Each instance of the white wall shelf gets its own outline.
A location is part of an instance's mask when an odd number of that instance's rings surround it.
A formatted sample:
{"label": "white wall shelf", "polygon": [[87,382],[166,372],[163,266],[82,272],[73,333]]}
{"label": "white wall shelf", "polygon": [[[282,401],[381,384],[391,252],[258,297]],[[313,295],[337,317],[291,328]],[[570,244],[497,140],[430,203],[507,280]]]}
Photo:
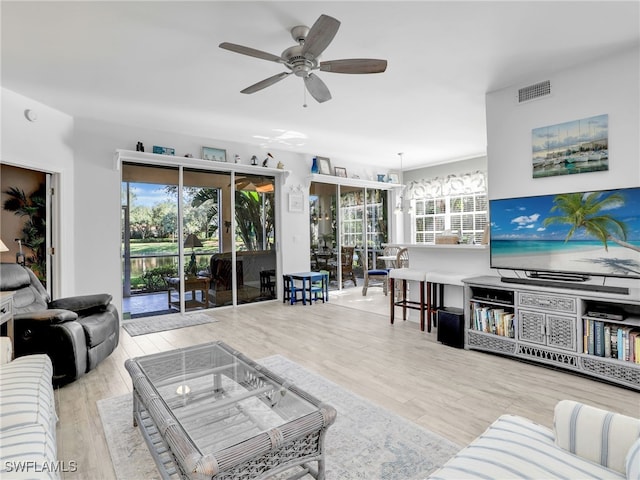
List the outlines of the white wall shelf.
{"label": "white wall shelf", "polygon": [[116,170],[120,169],[123,161],[128,161],[137,163],[172,166],[178,165],[182,165],[183,167],[208,170],[214,170],[220,172],[233,172],[247,174],[281,176],[288,177],[290,171],[282,169],[275,168],[232,163],[233,162],[220,162],[196,158],[184,157],[118,149],[117,149],[114,157]]}
{"label": "white wall shelf", "polygon": [[330,175],[318,174],[311,174],[307,179],[307,186],[312,182],[317,182],[345,186],[358,187],[385,190],[390,190],[403,187],[403,184],[380,182],[371,180],[351,178],[338,177]]}

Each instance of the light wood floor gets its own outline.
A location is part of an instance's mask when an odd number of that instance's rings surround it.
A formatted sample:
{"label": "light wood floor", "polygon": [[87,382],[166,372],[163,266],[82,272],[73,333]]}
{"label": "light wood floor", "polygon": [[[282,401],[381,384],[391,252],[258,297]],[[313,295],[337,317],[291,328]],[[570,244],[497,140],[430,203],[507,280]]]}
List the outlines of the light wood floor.
{"label": "light wood floor", "polygon": [[485,430],[502,413],[519,414],[551,427],[553,406],[561,399],[573,399],[636,417],[640,416],[640,395],[636,392],[568,373],[489,354],[452,348],[437,343],[435,330],[430,334],[420,332],[416,323],[400,320],[393,326],[389,325],[387,300],[378,289],[371,289],[365,298],[355,289],[350,293],[335,296],[326,304],[288,306],[278,302],[267,302],[234,309],[218,309],[211,313],[219,322],[131,338],[123,329],[118,349],[96,369],[75,382],[56,391],[58,415],[58,459],[65,462],[76,461],[78,472],[65,474],[64,479],[115,479],[96,404],[97,400],[131,392],[131,383],[123,362],[128,358],[215,340],[222,340],[254,359],[281,354],[379,405],[461,445],[466,444]]}

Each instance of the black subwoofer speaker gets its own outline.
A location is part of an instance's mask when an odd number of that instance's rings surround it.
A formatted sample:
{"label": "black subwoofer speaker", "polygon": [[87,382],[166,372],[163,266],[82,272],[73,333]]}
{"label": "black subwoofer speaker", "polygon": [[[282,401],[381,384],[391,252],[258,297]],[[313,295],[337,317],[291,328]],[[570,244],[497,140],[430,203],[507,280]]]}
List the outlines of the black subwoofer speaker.
{"label": "black subwoofer speaker", "polygon": [[438,310],[437,333],[437,340],[446,345],[458,348],[464,348],[464,313],[462,309],[450,307],[447,307],[442,309]]}

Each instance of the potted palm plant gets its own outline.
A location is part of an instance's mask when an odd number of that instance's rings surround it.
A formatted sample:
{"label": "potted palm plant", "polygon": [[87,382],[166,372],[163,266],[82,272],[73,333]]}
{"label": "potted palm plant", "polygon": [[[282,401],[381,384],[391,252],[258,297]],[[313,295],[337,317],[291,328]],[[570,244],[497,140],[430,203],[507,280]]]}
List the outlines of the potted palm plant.
{"label": "potted palm plant", "polygon": [[20,235],[16,240],[20,241],[22,246],[28,248],[32,253],[25,256],[25,263],[36,275],[44,283],[46,276],[46,185],[42,182],[37,189],[28,195],[21,189],[12,186],[4,192],[10,197],[4,202],[3,209],[12,212],[17,216],[25,218]]}

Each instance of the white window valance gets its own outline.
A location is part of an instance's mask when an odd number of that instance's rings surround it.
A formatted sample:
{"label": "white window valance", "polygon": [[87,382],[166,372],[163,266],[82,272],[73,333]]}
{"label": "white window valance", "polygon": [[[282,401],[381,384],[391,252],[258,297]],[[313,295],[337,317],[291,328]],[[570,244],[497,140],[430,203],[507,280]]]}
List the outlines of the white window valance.
{"label": "white window valance", "polygon": [[427,179],[414,180],[409,183],[408,188],[409,199],[419,199],[439,197],[466,194],[478,194],[487,192],[486,181],[486,172],[479,171],[462,174],[452,174],[445,177],[438,177]]}

